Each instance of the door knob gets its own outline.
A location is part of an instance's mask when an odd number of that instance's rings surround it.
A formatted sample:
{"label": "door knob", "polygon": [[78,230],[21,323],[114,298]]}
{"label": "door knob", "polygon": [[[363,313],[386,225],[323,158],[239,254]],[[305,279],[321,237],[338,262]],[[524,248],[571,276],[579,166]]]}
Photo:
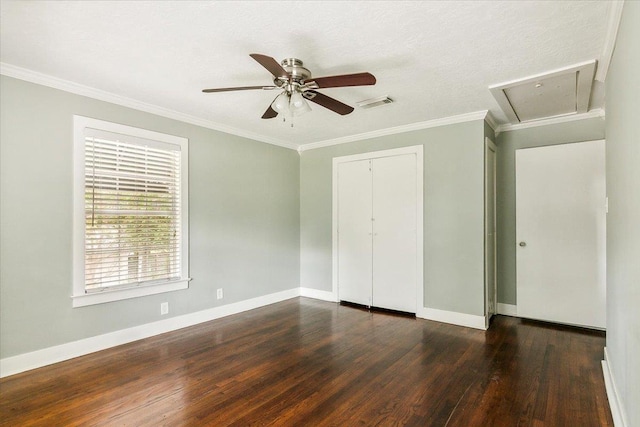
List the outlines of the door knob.
{"label": "door knob", "polygon": [[524,247],[526,246],[526,242],[523,241],[519,243],[519,246]]}

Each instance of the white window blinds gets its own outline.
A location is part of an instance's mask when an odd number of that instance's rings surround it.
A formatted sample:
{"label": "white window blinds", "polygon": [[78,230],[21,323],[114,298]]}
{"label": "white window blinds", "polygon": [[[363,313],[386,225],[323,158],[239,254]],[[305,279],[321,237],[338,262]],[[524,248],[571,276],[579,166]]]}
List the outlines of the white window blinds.
{"label": "white window blinds", "polygon": [[181,184],[180,146],[93,129],[85,129],[85,183],[84,190],[85,224],[85,292],[93,292],[115,287],[128,287],[167,282],[181,278]]}

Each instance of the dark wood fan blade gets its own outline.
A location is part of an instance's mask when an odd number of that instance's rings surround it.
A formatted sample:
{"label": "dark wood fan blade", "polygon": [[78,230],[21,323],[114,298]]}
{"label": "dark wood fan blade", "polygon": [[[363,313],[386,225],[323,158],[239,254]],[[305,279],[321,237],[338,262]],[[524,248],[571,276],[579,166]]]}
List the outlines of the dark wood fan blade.
{"label": "dark wood fan blade", "polygon": [[242,87],[233,87],[223,88],[207,89],[203,89],[202,92],[207,93],[222,92],[231,91],[252,90],[256,90],[260,89],[265,90],[271,90],[276,88],[276,86],[246,86]]}
{"label": "dark wood fan blade", "polygon": [[270,72],[273,76],[278,77],[288,78],[289,76],[286,70],[273,58],[265,55],[259,54],[250,54],[251,57],[259,63]]}
{"label": "dark wood fan blade", "polygon": [[312,90],[308,90],[303,92],[303,96],[307,99],[315,103],[333,111],[341,115],[346,115],[352,112],[355,109],[333,98],[327,96],[318,92]]}
{"label": "dark wood fan blade", "polygon": [[344,87],[351,86],[373,85],[376,83],[376,79],[372,74],[365,72],[366,73],[361,73],[313,78],[310,79],[304,83],[307,84],[314,82],[320,88]]}
{"label": "dark wood fan blade", "polygon": [[278,114],[270,105],[261,118],[264,119],[268,119],[275,118]]}

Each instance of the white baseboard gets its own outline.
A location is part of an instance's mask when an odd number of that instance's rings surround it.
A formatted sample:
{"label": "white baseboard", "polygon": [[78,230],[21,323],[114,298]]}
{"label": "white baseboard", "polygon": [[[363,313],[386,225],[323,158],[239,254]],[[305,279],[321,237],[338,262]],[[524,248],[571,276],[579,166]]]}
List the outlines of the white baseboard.
{"label": "white baseboard", "polygon": [[337,297],[333,292],[329,291],[324,291],[311,288],[301,287],[300,290],[300,296],[312,298],[327,301],[334,302],[338,301]]}
{"label": "white baseboard", "polygon": [[486,330],[485,320],[485,316],[480,316],[463,313],[448,311],[423,307],[425,308],[418,309],[418,313],[416,313],[416,317],[446,323],[478,329]]}
{"label": "white baseboard", "polygon": [[88,338],[6,358],[0,360],[0,378],[48,365],[123,344],[220,318],[300,296],[300,287],[230,304],[170,318],[97,336]]}
{"label": "white baseboard", "polygon": [[[486,330],[485,321],[485,317],[472,315],[429,308],[422,308],[416,313],[416,317],[462,326]],[[300,296],[333,302],[338,302],[338,296],[332,292],[317,290],[318,289],[300,287]]]}
{"label": "white baseboard", "polygon": [[610,368],[609,359],[606,346],[604,349],[604,359],[602,362],[602,366],[606,391],[607,396],[615,427],[626,427],[628,423],[626,423],[623,409],[615,383],[615,381]]}
{"label": "white baseboard", "polygon": [[517,316],[517,306],[515,305],[509,304],[497,303],[497,314],[505,315],[510,316]]}
{"label": "white baseboard", "polygon": [[[93,337],[88,338],[2,359],[0,359],[0,378],[59,362],[112,347],[205,322],[300,296],[333,302],[337,302],[337,296],[333,292],[304,287],[300,287],[239,302],[166,319]],[[418,310],[417,317],[451,324],[485,330],[485,317],[430,308],[423,308]],[[517,306],[497,303],[498,313],[515,316]]]}

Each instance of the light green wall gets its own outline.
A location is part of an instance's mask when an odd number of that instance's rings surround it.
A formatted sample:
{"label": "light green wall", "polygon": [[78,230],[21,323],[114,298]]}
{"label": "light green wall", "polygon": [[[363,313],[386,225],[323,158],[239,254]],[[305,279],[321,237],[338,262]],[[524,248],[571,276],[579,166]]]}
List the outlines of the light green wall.
{"label": "light green wall", "polygon": [[511,131],[500,133],[497,138],[497,253],[498,302],[516,305],[516,202],[515,183],[516,179],[515,162],[515,151],[519,149],[593,140],[605,139],[605,124],[603,119],[599,118],[589,119]]}
{"label": "light green wall", "polygon": [[484,227],[483,223],[484,213],[483,178],[484,120],[470,122],[415,131],[305,151],[300,155],[301,286],[326,291],[332,290],[332,158],[341,156],[421,144],[424,146],[424,294],[426,307],[476,315],[484,315]]}
{"label": "light green wall", "polygon": [[[1,80],[0,162],[0,358],[7,357],[159,320],[159,302],[169,301],[170,314],[161,318],[185,314],[297,287],[299,283],[299,160],[297,152],[134,110],[3,76]],[[71,305],[72,255],[72,118],[74,114],[81,115],[189,138],[190,271],[193,280],[187,290],[74,309]],[[216,288],[223,288],[225,298],[219,301],[215,299]]]}
{"label": "light green wall", "polygon": [[607,111],[606,131],[607,135],[607,193],[609,200],[609,209],[607,221],[607,350],[611,369],[622,405],[627,417],[626,426],[640,426],[640,79],[640,2],[625,1],[615,50],[606,81]]}

